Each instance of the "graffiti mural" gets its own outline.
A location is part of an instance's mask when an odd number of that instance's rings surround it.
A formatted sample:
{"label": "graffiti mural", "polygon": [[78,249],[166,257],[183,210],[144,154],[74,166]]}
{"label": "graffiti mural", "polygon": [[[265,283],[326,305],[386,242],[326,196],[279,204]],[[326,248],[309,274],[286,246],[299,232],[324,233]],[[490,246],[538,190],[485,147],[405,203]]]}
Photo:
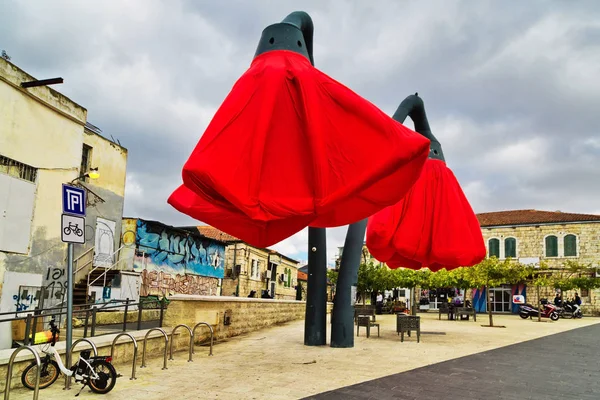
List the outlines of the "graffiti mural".
{"label": "graffiti mural", "polygon": [[176,230],[158,223],[137,219],[136,240],[138,256],[134,262],[134,270],[139,271],[162,272],[174,277],[178,275],[185,276],[185,279],[195,279],[187,275],[200,275],[204,277],[223,278],[224,274],[225,246],[212,240],[180,230]]}
{"label": "graffiti mural", "polygon": [[157,295],[163,296],[173,294],[206,295],[218,295],[218,279],[209,277],[195,275],[173,274],[160,271],[150,271],[146,269],[142,271],[141,276],[142,280],[142,284],[140,292],[140,296]]}

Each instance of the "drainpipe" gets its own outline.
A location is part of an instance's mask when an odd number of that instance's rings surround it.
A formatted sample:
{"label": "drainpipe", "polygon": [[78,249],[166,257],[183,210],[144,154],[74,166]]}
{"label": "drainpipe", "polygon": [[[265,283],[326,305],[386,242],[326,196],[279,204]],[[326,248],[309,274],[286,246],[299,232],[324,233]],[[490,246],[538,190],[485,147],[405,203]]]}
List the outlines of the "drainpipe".
{"label": "drainpipe", "polygon": [[233,274],[236,275],[237,281],[236,290],[236,294],[235,292],[236,297],[240,297],[239,296],[240,278],[241,268],[240,266],[240,273],[236,274],[237,258],[237,242],[235,242],[234,247],[233,267]]}

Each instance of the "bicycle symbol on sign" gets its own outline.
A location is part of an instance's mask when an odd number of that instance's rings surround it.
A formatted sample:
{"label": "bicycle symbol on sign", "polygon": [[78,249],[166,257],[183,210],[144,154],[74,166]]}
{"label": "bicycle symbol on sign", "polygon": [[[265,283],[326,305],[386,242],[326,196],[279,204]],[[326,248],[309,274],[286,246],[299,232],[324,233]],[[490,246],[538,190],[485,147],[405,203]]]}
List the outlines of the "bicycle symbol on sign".
{"label": "bicycle symbol on sign", "polygon": [[65,235],[69,235],[72,233],[79,237],[83,236],[83,230],[79,228],[78,224],[74,224],[70,221],[67,226],[63,229]]}

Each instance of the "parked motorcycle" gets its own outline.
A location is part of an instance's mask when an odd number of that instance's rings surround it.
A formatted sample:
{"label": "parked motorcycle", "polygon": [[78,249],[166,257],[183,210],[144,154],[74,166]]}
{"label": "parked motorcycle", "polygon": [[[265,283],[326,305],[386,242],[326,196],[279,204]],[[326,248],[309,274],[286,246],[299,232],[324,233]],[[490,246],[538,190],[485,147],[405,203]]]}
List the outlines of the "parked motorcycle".
{"label": "parked motorcycle", "polygon": [[560,317],[565,318],[583,318],[581,307],[573,301],[563,301],[563,306],[558,308],[557,312],[558,312]]}
{"label": "parked motorcycle", "polygon": [[[543,308],[541,312],[541,317],[545,318],[549,318],[553,321],[557,321],[559,319],[559,315],[557,307],[551,304],[546,301],[542,301],[543,305]],[[530,304],[525,304],[520,306],[519,307],[519,314],[521,318],[525,319],[529,318],[538,317],[539,313],[539,309]]]}

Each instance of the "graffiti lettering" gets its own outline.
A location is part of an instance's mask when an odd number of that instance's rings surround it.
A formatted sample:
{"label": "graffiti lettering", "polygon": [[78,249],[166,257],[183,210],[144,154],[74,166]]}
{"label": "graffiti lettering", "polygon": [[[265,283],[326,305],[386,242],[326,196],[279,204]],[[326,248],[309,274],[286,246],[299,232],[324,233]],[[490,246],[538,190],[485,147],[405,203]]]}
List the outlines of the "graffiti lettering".
{"label": "graffiti lettering", "polygon": [[[136,240],[138,244],[138,253],[142,254],[149,259],[149,263],[144,262],[149,269],[164,270],[169,270],[181,275],[190,274],[200,275],[217,278],[224,278],[224,260],[225,246],[213,240],[202,238],[197,235],[187,235],[177,230],[166,228],[162,225],[153,224],[139,219],[137,225]],[[133,267],[141,270],[146,268],[138,264]]]}
{"label": "graffiti lettering", "polygon": [[218,279],[216,278],[184,274],[171,274],[160,271],[155,271],[143,270],[141,274],[142,282],[140,296],[157,295],[183,294],[198,295],[217,295]]}

